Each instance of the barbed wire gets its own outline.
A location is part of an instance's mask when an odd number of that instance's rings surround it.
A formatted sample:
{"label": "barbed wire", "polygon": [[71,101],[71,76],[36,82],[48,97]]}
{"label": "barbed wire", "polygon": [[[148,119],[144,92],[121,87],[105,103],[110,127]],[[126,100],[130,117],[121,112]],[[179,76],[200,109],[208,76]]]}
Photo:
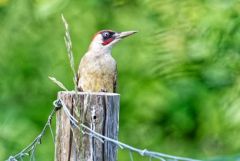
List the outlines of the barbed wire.
{"label": "barbed wire", "polygon": [[9,157],[6,161],[18,161],[18,159],[22,161],[24,157],[29,156],[30,156],[30,161],[35,160],[35,152],[37,145],[42,143],[42,138],[46,132],[47,128],[49,128],[51,134],[53,139],[53,142],[55,142],[53,131],[51,126],[51,122],[53,117],[55,113],[61,106],[57,106],[61,104],[58,104],[54,103],[54,107],[49,116],[48,115],[48,119],[39,135],[27,146],[22,150],[18,153],[14,155]]}
{"label": "barbed wire", "polygon": [[[44,135],[48,127],[49,127],[53,140],[53,141],[55,145],[55,140],[53,132],[51,125],[51,121],[54,115],[58,109],[62,107],[64,112],[69,120],[71,124],[71,126],[77,127],[83,134],[86,134],[97,139],[103,143],[108,142],[110,142],[115,145],[122,149],[126,149],[129,151],[130,161],[134,161],[133,155],[132,152],[138,153],[142,156],[150,157],[149,158],[150,161],[154,158],[163,161],[171,160],[178,161],[201,161],[196,159],[195,159],[176,156],[157,152],[146,150],[148,149],[139,149],[129,145],[117,140],[110,138],[98,133],[87,126],[78,122],[77,119],[72,116],[64,102],[65,101],[63,101],[59,99],[53,102],[54,106],[54,107],[49,116],[48,119],[41,132],[28,146],[21,151],[15,155],[9,157],[6,161],[18,161],[18,159],[22,161],[24,157],[29,156],[30,156],[30,161],[35,161],[35,155],[36,149],[38,144],[41,144],[43,135]],[[74,66],[74,59],[72,49],[72,44],[69,29],[68,24],[63,15],[62,14],[62,18],[65,28],[65,34],[64,38],[70,63],[71,68],[74,75],[73,82],[74,80],[75,91],[77,94],[77,75]],[[48,77],[61,88],[66,91],[68,91],[68,89],[59,81],[56,78],[52,77]]]}
{"label": "barbed wire", "polygon": [[102,143],[109,142],[116,145],[117,146],[121,149],[124,149],[129,151],[130,161],[134,161],[133,155],[132,152],[138,153],[142,156],[149,157],[150,161],[153,159],[151,158],[157,159],[162,161],[166,161],[170,159],[176,161],[202,161],[200,160],[190,158],[182,157],[166,154],[153,151],[150,151],[146,149],[140,149],[127,144],[122,142],[105,136],[99,133],[98,133],[87,126],[78,122],[77,119],[72,116],[64,102],[60,99],[56,101],[54,101],[54,107],[49,116],[48,119],[41,132],[28,146],[15,155],[9,157],[6,161],[18,161],[18,160],[22,161],[24,157],[28,156],[30,157],[30,161],[35,161],[35,152],[38,144],[41,144],[43,135],[45,134],[48,127],[49,127],[53,140],[55,144],[55,140],[51,125],[51,121],[55,113],[58,109],[62,107],[64,112],[69,120],[71,124],[71,126],[76,127],[83,133],[95,138],[102,142]]}
{"label": "barbed wire", "polygon": [[[128,149],[131,161],[133,160],[132,152],[135,152],[141,155],[142,156],[146,156],[150,158],[150,159],[153,158],[158,159],[164,161],[166,161],[166,159],[172,159],[176,161],[202,161],[200,160],[190,158],[175,156],[167,154],[151,151],[150,151],[146,149],[139,149],[129,145],[117,140],[110,138],[98,133],[87,126],[83,124],[78,125],[79,123],[71,114],[68,109],[64,102],[60,98],[59,100],[66,115],[71,123],[71,125],[76,127],[82,131],[80,132],[87,134],[92,137],[94,137],[102,142],[103,140],[103,142],[107,141],[112,143],[116,145],[122,149]],[[90,133],[86,133],[85,130],[88,130],[89,132]],[[84,132],[83,130],[84,128]]]}

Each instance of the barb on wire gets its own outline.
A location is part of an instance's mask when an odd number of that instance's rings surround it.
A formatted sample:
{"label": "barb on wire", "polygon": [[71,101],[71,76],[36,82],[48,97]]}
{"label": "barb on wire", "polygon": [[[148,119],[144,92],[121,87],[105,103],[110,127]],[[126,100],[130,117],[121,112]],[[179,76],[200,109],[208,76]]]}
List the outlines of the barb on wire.
{"label": "barb on wire", "polygon": [[[175,156],[167,154],[151,151],[146,150],[148,149],[144,149],[142,150],[129,145],[114,139],[104,136],[103,135],[96,132],[87,126],[83,124],[78,125],[78,123],[76,119],[71,115],[63,101],[62,102],[61,100],[64,111],[72,124],[82,130],[83,129],[84,129],[90,132],[90,135],[89,134],[85,132],[85,133],[92,137],[95,137],[96,139],[101,138],[102,140],[110,142],[122,148],[123,149],[127,149],[131,152],[129,153],[135,152],[143,156],[146,156],[152,158],[158,159],[162,161],[166,161],[164,160],[169,159],[180,161],[201,161],[199,160],[190,158]],[[130,153],[130,158],[133,159],[132,155]]]}
{"label": "barb on wire", "polygon": [[52,110],[44,127],[40,134],[26,147],[21,151],[15,155],[8,158],[7,161],[13,161],[22,160],[25,156],[30,156],[30,161],[35,161],[35,151],[38,144],[41,144],[41,140],[47,129],[49,127],[51,133],[54,141],[54,137],[51,126],[51,121],[53,116],[57,110],[62,106],[63,110],[70,121],[72,126],[74,126],[78,128],[81,132],[97,139],[102,143],[106,142],[110,142],[116,145],[122,149],[126,149],[129,150],[129,153],[131,161],[133,161],[133,156],[132,152],[135,152],[143,156],[149,157],[150,161],[153,159],[151,158],[157,159],[163,161],[165,161],[169,159],[179,161],[201,161],[195,159],[176,156],[171,155],[152,151],[150,151],[146,149],[139,149],[119,141],[102,135],[96,132],[87,126],[83,124],[79,124],[79,123],[71,114],[65,104],[60,98],[59,100],[55,101],[54,104],[54,109]]}
{"label": "barb on wire", "polygon": [[5,161],[14,161],[21,160],[25,157],[30,155],[30,161],[35,161],[35,151],[38,144],[41,144],[41,140],[47,129],[49,127],[51,131],[50,125],[51,123],[51,121],[56,111],[59,107],[55,106],[54,107],[49,116],[47,121],[39,135],[27,146],[21,151],[13,156],[11,156]]}

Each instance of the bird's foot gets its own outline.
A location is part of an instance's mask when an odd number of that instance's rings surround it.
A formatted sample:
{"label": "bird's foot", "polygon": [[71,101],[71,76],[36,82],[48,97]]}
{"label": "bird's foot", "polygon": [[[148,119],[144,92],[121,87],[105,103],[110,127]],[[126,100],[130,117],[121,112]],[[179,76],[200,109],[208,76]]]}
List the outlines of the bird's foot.
{"label": "bird's foot", "polygon": [[106,94],[107,90],[105,89],[101,89],[100,92],[105,92]]}

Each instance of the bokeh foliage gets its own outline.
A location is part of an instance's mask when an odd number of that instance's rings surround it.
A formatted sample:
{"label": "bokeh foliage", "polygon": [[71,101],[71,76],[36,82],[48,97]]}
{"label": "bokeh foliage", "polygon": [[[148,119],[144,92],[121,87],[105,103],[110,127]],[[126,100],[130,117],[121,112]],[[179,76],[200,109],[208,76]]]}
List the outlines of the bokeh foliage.
{"label": "bokeh foliage", "polygon": [[[97,31],[103,29],[111,29],[119,31],[130,30],[139,30],[138,34],[123,41],[113,49],[113,55],[118,62],[119,76],[119,92],[121,96],[120,131],[120,140],[135,146],[177,155],[201,158],[218,158],[215,160],[236,160],[240,147],[240,99],[240,79],[239,75],[240,67],[240,9],[240,4],[238,0],[184,0],[180,1],[172,0],[90,0],[86,1],[70,0],[0,0],[0,73],[1,77],[0,86],[1,93],[0,98],[0,160],[6,159],[10,154],[14,154],[28,144],[40,132],[52,106],[52,101],[56,98],[56,94],[59,89],[47,79],[49,75],[53,76],[64,83],[69,89],[73,89],[71,73],[63,38],[64,30],[60,15],[64,14],[70,26],[75,56],[75,63],[78,64],[81,57],[86,51],[93,35]],[[43,140],[43,144],[38,147],[36,159],[41,160],[53,160],[53,154],[54,150],[49,133]],[[128,153],[119,151],[119,160],[129,160]],[[145,159],[134,154],[136,161]]]}

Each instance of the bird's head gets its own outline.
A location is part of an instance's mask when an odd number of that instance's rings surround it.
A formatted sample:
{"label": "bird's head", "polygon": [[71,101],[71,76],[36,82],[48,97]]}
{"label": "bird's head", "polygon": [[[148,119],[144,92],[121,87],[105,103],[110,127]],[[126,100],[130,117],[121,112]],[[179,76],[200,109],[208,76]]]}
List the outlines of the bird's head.
{"label": "bird's head", "polygon": [[106,52],[111,51],[113,45],[115,44],[124,38],[129,36],[137,32],[135,31],[129,31],[121,32],[117,32],[110,30],[104,30],[97,32],[93,38],[92,43],[91,41],[90,48],[88,49],[93,50],[97,52],[100,51]]}

